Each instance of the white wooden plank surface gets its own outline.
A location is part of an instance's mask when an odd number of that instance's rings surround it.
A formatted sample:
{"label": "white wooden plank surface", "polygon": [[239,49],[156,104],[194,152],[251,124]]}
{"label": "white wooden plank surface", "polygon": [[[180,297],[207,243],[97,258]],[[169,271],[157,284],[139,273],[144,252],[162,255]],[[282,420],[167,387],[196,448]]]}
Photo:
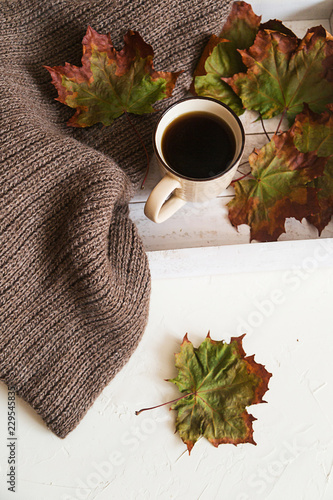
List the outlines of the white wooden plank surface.
{"label": "white wooden plank surface", "polygon": [[[130,204],[130,212],[132,220],[136,223],[140,235],[141,235],[146,251],[154,251],[211,246],[245,244],[249,243],[249,227],[245,225],[240,226],[237,231],[230,223],[227,216],[227,204],[233,194],[233,189],[230,187],[217,198],[203,204],[188,203],[171,218],[162,224],[155,224],[144,216],[144,204],[153,188],[161,177],[155,157],[151,160],[150,172],[144,189],[138,191]],[[260,148],[268,141],[263,131],[260,121],[255,121],[258,115],[254,112],[247,111],[240,117],[246,133],[246,143],[242,162],[246,161],[249,155],[255,147]],[[314,239],[318,237],[318,233],[316,229],[305,221],[301,223],[293,219],[288,219],[286,223],[286,233],[280,236],[279,240],[303,240]],[[285,21],[286,25],[300,37],[304,36],[307,28],[321,24],[330,31],[330,19],[317,19],[315,20]],[[274,133],[280,119],[280,115],[270,120],[265,120],[265,128],[270,136]],[[333,220],[322,233],[322,237],[333,238]],[[247,164],[240,167],[240,172],[246,172],[248,168]],[[286,120],[283,121],[282,129],[288,129]],[[239,172],[235,177],[240,177]]]}
{"label": "white wooden plank surface", "polygon": [[332,10],[332,0],[281,0],[274,2],[271,0],[252,0],[247,2],[251,4],[254,11],[257,15],[262,15],[263,23],[271,18],[286,19],[296,22],[299,20],[308,20],[322,18],[326,19],[330,17]]}
{"label": "white wooden plank surface", "polygon": [[152,279],[179,278],[202,276],[211,276],[231,274],[278,271],[291,269],[293,274],[304,280],[316,270],[322,267],[328,268],[333,266],[333,238],[321,238],[317,239],[296,241],[284,241],[256,244],[247,244],[225,245],[211,247],[189,248],[158,251],[147,252],[151,271]]}

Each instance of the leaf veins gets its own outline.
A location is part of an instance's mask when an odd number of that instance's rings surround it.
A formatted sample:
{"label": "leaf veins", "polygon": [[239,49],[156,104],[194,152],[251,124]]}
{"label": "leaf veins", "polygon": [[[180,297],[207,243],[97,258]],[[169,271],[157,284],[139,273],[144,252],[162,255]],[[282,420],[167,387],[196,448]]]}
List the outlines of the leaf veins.
{"label": "leaf veins", "polygon": [[327,104],[332,102],[333,94],[332,60],[333,56],[333,38],[321,25],[310,29],[302,40],[284,33],[267,30],[259,30],[253,45],[247,50],[240,50],[243,62],[247,68],[247,73],[240,73],[231,77],[223,78],[240,97],[245,108],[258,111],[265,120],[285,111],[291,123],[297,114],[302,111],[304,101],[314,111],[320,113],[324,111]]}
{"label": "leaf veins", "polygon": [[87,32],[82,42],[83,47],[82,68],[67,63],[63,66],[45,67],[50,73],[52,77],[52,81],[58,92],[57,100],[77,110],[67,124],[76,127],[87,127],[99,122],[110,126],[114,120],[125,112],[137,114],[150,113],[154,111],[153,104],[157,101],[170,96],[172,92],[179,73],[163,72],[156,72],[153,66],[153,49],[149,44],[145,43],[138,32],[129,30],[124,37],[124,47],[118,53],[112,43],[110,35],[103,35],[88,27]]}
{"label": "leaf veins", "polygon": [[323,174],[327,158],[319,158],[315,152],[300,153],[293,141],[294,132],[290,130],[278,136],[273,136],[272,140],[259,150],[255,149],[249,158],[251,169],[252,178],[234,183],[235,197],[228,204],[230,221],[235,226],[247,223],[251,229],[251,240],[264,241],[275,241],[285,230],[285,221],[289,216],[301,220],[319,212],[319,206],[317,196],[317,189],[308,183]]}
{"label": "leaf veins", "polygon": [[196,349],[185,335],[180,351],[176,356],[177,377],[171,380],[181,392],[186,394],[172,405],[171,409],[177,411],[176,426],[177,431],[190,452],[199,438],[203,436],[207,439],[216,447],[223,443],[230,443],[236,445],[240,443],[254,443],[252,422],[256,419],[245,410],[247,406],[263,402],[262,398],[268,388],[268,382],[271,375],[264,366],[255,362],[253,356],[246,357],[242,345],[243,336],[236,338],[232,338],[230,343],[211,340],[209,333],[205,340]]}

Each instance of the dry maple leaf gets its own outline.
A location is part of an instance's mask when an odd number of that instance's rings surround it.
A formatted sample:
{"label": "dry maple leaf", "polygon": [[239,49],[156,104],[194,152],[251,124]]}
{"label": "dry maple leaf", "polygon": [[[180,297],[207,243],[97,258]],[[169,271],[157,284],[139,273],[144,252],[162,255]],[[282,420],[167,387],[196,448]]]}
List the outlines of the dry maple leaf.
{"label": "dry maple leaf", "polygon": [[257,16],[253,11],[251,5],[243,1],[234,2],[230,13],[225,23],[219,36],[233,42],[237,48],[242,49],[249,48],[253,43],[259,28],[261,19],[261,16]]}
{"label": "dry maple leaf", "polygon": [[319,212],[306,217],[318,230],[320,235],[323,230],[330,221],[333,214],[333,104],[331,104],[328,110],[321,114],[314,113],[306,106],[301,114],[297,115],[293,126],[294,142],[299,151],[303,153],[314,152],[317,156],[326,158],[326,163],[323,175],[315,179],[312,184],[318,190]]}
{"label": "dry maple leaf", "polygon": [[242,62],[232,42],[220,38],[212,35],[208,44],[202,56],[202,60],[203,70],[199,66],[194,74],[191,90],[193,94],[200,96],[212,97],[228,105],[238,116],[245,112],[240,98],[227,83],[222,80],[222,76],[231,76],[242,69]]}
{"label": "dry maple leaf", "polygon": [[279,20],[275,19],[271,19],[265,23],[261,23],[260,25],[260,29],[263,30],[277,31],[286,35],[297,38],[294,32],[288,28]]}
{"label": "dry maple leaf", "polygon": [[178,375],[170,381],[177,385],[179,391],[186,394],[172,405],[170,409],[177,411],[176,430],[187,447],[189,453],[199,438],[203,436],[207,439],[216,447],[223,443],[230,443],[236,445],[240,443],[254,443],[252,422],[256,419],[245,410],[247,406],[263,402],[262,398],[268,388],[268,382],[271,375],[264,366],[255,362],[253,356],[246,357],[242,345],[243,336],[236,338],[232,338],[229,344],[222,341],[215,341],[211,339],[209,333],[206,338],[196,349],[185,334],[179,353],[175,355]]}
{"label": "dry maple leaf", "polygon": [[245,111],[241,100],[226,82],[225,78],[230,77],[237,73],[245,72],[247,69],[242,60],[240,53],[237,49],[247,49],[251,47],[259,30],[272,30],[289,35],[297,39],[293,32],[283,25],[281,21],[274,19],[260,25],[261,16],[257,16],[253,11],[251,5],[242,1],[234,2],[230,13],[219,36],[212,35],[205,48],[193,76],[193,80],[190,89],[193,94],[212,97],[221,101],[228,105],[239,115]]}
{"label": "dry maple leaf", "polygon": [[212,97],[225,103],[231,107],[237,115],[243,114],[244,110],[241,100],[227,83],[222,80],[222,77],[228,77],[240,72],[246,70],[240,55],[237,50],[239,48],[247,48],[251,46],[255,38],[260,22],[261,17],[255,15],[250,5],[245,2],[234,2],[230,13],[222,31],[219,36],[213,35],[210,38],[203,52],[193,76],[193,79],[190,90],[195,95]]}
{"label": "dry maple leaf", "polygon": [[124,37],[124,46],[122,50],[117,52],[112,43],[110,35],[103,35],[88,27],[87,32],[82,42],[83,46],[82,67],[77,67],[67,63],[63,66],[49,67],[45,66],[52,76],[52,82],[55,86],[59,95],[57,100],[71,107],[76,108],[76,112],[67,124],[76,127],[87,127],[99,122],[108,125],[125,112],[137,114],[150,113],[154,111],[153,103],[171,95],[177,78],[180,73],[156,72],[153,66],[153,50],[151,46],[144,42],[139,33],[129,30]]}
{"label": "dry maple leaf", "polygon": [[278,114],[285,112],[291,122],[298,113],[302,111],[304,102],[308,103],[312,110],[319,113],[324,111],[326,104],[332,102],[333,92],[333,73],[332,69],[333,47],[333,38],[323,27],[319,26],[310,29],[300,42],[296,37],[277,32],[266,30],[259,30],[253,45],[247,50],[240,51],[244,63],[248,69],[247,73],[241,73],[228,78],[223,78],[241,98],[245,108],[258,111],[265,120]]}
{"label": "dry maple leaf", "polygon": [[271,141],[259,150],[255,149],[249,157],[249,161],[253,178],[239,181],[234,183],[235,193],[235,198],[228,203],[230,221],[235,226],[247,223],[251,229],[250,240],[265,241],[275,241],[285,230],[285,221],[289,216],[301,221],[302,219],[318,212],[319,208],[317,197],[317,189],[308,185],[310,181],[322,175],[326,164],[326,158],[319,158],[314,152],[302,153],[295,146],[293,140],[293,132],[290,130],[278,136],[274,135]]}

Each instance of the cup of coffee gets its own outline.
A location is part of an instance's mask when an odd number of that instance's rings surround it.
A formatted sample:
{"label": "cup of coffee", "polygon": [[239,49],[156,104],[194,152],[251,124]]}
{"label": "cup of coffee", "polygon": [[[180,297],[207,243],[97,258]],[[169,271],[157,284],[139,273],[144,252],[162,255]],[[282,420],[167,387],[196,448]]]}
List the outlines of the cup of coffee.
{"label": "cup of coffee", "polygon": [[153,139],[154,150],[160,167],[164,176],[151,193],[146,203],[144,211],[146,216],[153,221],[159,223],[165,221],[187,202],[203,202],[218,196],[231,182],[237,169],[244,149],[245,137],[243,126],[235,113],[226,105],[212,98],[206,97],[191,97],[177,102],[169,107],[161,116],[156,126]]}

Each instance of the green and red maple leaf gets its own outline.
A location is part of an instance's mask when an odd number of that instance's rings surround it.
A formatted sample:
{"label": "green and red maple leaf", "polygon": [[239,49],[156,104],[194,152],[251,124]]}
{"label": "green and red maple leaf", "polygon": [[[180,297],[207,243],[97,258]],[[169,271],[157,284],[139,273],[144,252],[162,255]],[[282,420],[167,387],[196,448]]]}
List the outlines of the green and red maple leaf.
{"label": "green and red maple leaf", "polygon": [[199,438],[203,436],[216,447],[221,444],[230,443],[236,445],[243,443],[254,443],[252,422],[256,419],[246,411],[246,407],[255,404],[262,403],[264,394],[268,389],[268,382],[271,376],[264,366],[255,362],[253,356],[246,357],[242,344],[243,336],[231,339],[230,343],[212,340],[208,334],[205,340],[196,349],[185,334],[179,353],[175,355],[178,375],[169,381],[177,385],[180,392],[187,394],[172,405],[171,409],[177,411],[176,424],[176,430],[190,452]]}
{"label": "green and red maple leaf", "polygon": [[150,408],[145,408],[134,413],[138,415],[142,412],[172,403],[170,409],[177,412],[176,421],[176,429],[190,453],[194,445],[202,437],[204,437],[217,448],[220,444],[231,444],[250,443],[256,445],[253,436],[253,428],[252,424],[255,418],[247,412],[246,407],[255,404],[263,403],[263,397],[268,389],[268,383],[271,375],[264,366],[256,362],[253,356],[246,356],[242,343],[244,335],[235,338],[231,338],[230,343],[212,340],[209,333],[197,349],[189,340],[186,334],[181,345],[179,353],[175,354],[176,366],[178,373],[176,377],[168,380],[176,385],[183,395],[172,401]]}
{"label": "green and red maple leaf", "polygon": [[242,224],[250,225],[251,240],[264,241],[275,241],[285,230],[285,222],[287,218],[293,217],[300,221],[305,218],[317,228],[320,234],[330,221],[333,214],[333,112],[329,109],[320,115],[311,111],[306,105],[304,111],[297,115],[293,127],[288,131],[278,136],[274,135],[271,141],[259,150],[254,150],[249,159],[251,170],[251,178],[234,182],[235,196],[228,204],[230,221],[236,227]]}
{"label": "green and red maple leaf", "polygon": [[333,57],[333,37],[327,33],[323,27],[319,26],[309,30],[301,41],[294,36],[290,36],[276,31],[266,30],[259,30],[253,45],[248,49],[239,51],[243,62],[247,69],[247,73],[239,73],[227,78],[223,78],[224,82],[228,83],[241,99],[245,108],[259,112],[263,119],[268,119],[284,112],[292,123],[296,115],[302,111],[303,103],[307,103],[313,111],[320,113],[324,111],[327,104],[332,103],[333,85],[330,74]]}
{"label": "green and red maple leaf", "polygon": [[255,15],[250,5],[243,2],[234,2],[231,11],[225,24],[219,36],[213,35],[210,38],[203,52],[193,76],[192,84],[190,89],[194,95],[212,97],[227,104],[239,115],[244,112],[244,108],[241,99],[223,79],[225,77],[230,77],[236,73],[246,70],[241,57],[237,49],[250,47],[253,43],[259,27],[261,18]]}
{"label": "green and red maple leaf", "polygon": [[306,106],[302,114],[298,115],[293,126],[294,142],[299,151],[303,153],[311,152],[315,153],[317,157],[325,160],[325,167],[322,175],[318,177],[313,181],[312,186],[316,189],[319,209],[307,217],[308,221],[314,225],[318,230],[320,234],[332,218],[333,212],[333,104],[331,104],[325,112],[320,115],[313,112]]}
{"label": "green and red maple leaf", "polygon": [[159,72],[154,69],[153,62],[153,48],[143,40],[138,32],[129,30],[124,37],[124,48],[118,52],[113,46],[110,35],[99,34],[89,26],[82,42],[83,47],[82,68],[67,63],[63,66],[46,67],[52,77],[52,81],[58,92],[57,100],[77,110],[67,124],[76,127],[87,127],[99,122],[105,125],[111,125],[113,121],[124,113],[144,114],[154,112],[153,103],[171,95],[179,72]]}

